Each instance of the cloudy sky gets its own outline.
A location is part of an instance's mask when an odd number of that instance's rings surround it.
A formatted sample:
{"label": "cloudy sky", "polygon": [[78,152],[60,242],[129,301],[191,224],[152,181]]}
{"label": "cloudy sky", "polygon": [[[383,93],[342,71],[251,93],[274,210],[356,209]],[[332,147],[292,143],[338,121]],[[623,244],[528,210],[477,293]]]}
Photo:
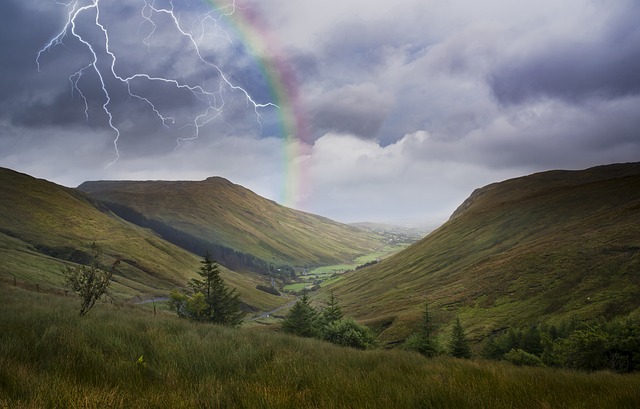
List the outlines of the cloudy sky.
{"label": "cloudy sky", "polygon": [[602,164],[640,160],[640,3],[634,0],[603,1],[583,0],[520,2],[509,0],[402,0],[391,2],[364,0],[239,0],[233,1],[167,0],[77,1],[3,0],[0,4],[0,165],[72,187],[90,179],[143,179],[200,180],[217,174],[275,201],[345,222],[370,221],[405,223],[441,223],[478,186],[547,169],[579,169]]}

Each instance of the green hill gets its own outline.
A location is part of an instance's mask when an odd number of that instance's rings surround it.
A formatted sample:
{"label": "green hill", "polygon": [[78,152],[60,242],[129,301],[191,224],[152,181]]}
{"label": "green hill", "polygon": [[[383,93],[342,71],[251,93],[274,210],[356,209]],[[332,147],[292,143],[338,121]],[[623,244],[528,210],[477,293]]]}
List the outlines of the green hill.
{"label": "green hill", "polygon": [[[86,262],[89,243],[96,242],[103,250],[108,264],[117,258],[122,260],[115,277],[112,293],[116,299],[146,298],[166,295],[170,289],[183,285],[195,275],[200,266],[200,257],[165,241],[153,232],[122,220],[94,199],[77,190],[64,187],[7,169],[0,168],[0,278],[5,282],[15,282],[44,291],[61,291],[63,280],[61,270],[65,264]],[[257,309],[269,310],[288,301],[280,297],[273,296],[255,289],[257,284],[268,284],[263,277],[247,274],[239,274],[223,268],[223,276],[230,285],[238,289],[244,302]]]}
{"label": "green hill", "polygon": [[109,181],[85,182],[78,188],[99,200],[122,217],[140,225],[151,228],[170,241],[195,252],[204,247],[214,248],[214,256],[224,264],[237,270],[263,271],[271,265],[276,266],[286,265],[295,267],[316,266],[351,261],[360,255],[372,252],[381,245],[381,237],[374,233],[368,232],[321,217],[281,206],[223,178],[214,177],[201,181]]}
{"label": "green hill", "polygon": [[477,340],[492,332],[511,326],[522,326],[543,321],[554,322],[571,318],[610,317],[629,313],[640,308],[640,170],[640,162],[598,167],[582,171],[551,171],[505,181],[476,190],[442,226],[414,245],[374,266],[351,273],[349,277],[330,287],[343,302],[347,312],[369,323],[382,332],[380,339],[391,342],[403,339],[416,327],[426,297],[435,320],[448,326],[458,315],[472,337]]}

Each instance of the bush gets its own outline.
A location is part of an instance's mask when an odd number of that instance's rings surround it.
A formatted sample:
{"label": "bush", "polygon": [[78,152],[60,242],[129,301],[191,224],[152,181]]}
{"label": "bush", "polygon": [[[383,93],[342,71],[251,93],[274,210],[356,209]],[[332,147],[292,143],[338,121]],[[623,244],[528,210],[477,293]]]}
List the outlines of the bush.
{"label": "bush", "polygon": [[590,371],[604,369],[608,367],[608,361],[606,356],[608,340],[607,334],[599,328],[588,328],[574,331],[567,339],[560,340],[557,346],[558,353],[562,366],[573,369],[590,370]]}
{"label": "bush", "polygon": [[375,343],[375,339],[370,329],[366,326],[357,322],[351,318],[346,318],[329,324],[324,328],[323,335],[323,339],[332,343],[339,345],[362,349],[368,349],[373,347]]}
{"label": "bush", "polygon": [[427,357],[432,357],[437,355],[440,351],[435,339],[429,338],[425,338],[422,334],[414,333],[404,342],[403,347],[406,350],[417,352]]}
{"label": "bush", "polygon": [[521,349],[512,349],[504,355],[505,359],[512,364],[519,366],[544,366],[542,360],[537,356],[533,354],[527,352]]}
{"label": "bush", "polygon": [[102,265],[102,251],[95,242],[91,244],[91,260],[88,266],[82,265],[75,267],[71,267],[67,266],[62,272],[65,277],[66,285],[75,293],[81,297],[80,317],[85,315],[106,292],[112,280],[113,273],[120,261],[116,261],[109,269],[105,269]]}

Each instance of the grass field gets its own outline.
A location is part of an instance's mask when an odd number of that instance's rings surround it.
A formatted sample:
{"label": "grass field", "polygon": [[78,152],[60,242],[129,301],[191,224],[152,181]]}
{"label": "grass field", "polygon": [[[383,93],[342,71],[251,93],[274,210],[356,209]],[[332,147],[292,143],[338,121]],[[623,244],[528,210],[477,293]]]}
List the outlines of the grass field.
{"label": "grass field", "polygon": [[358,351],[308,339],[297,338],[280,334],[191,323],[166,314],[153,315],[149,309],[132,306],[99,305],[82,319],[77,314],[77,299],[29,292],[6,285],[0,285],[0,407],[21,408],[63,407],[92,408],[220,408],[225,407],[302,408],[636,408],[640,403],[640,374],[582,373],[541,368],[520,368],[501,363],[441,358],[430,360],[416,354],[399,351]]}
{"label": "grass field", "polygon": [[410,245],[410,243],[395,245],[387,245],[379,251],[356,257],[353,262],[349,263],[336,264],[318,267],[310,270],[305,274],[302,274],[297,277],[297,282],[286,285],[283,289],[290,292],[299,292],[306,288],[311,288],[315,282],[319,282],[321,286],[326,286],[335,283],[343,278],[342,274],[347,271],[353,270],[359,266],[372,261],[383,259],[404,249]]}

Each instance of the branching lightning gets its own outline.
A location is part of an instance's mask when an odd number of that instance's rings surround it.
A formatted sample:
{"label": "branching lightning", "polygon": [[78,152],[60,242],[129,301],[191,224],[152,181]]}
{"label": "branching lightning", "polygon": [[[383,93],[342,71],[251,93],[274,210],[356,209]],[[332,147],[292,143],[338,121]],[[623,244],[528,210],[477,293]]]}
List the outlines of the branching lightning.
{"label": "branching lightning", "polygon": [[[112,99],[109,83],[114,80],[125,85],[129,95],[147,105],[154,113],[165,128],[175,124],[175,118],[161,111],[153,101],[143,93],[135,92],[131,84],[135,81],[167,84],[177,89],[189,92],[195,98],[203,103],[204,108],[194,113],[186,127],[192,128],[191,135],[176,137],[176,150],[180,147],[182,142],[198,138],[202,127],[221,115],[225,107],[225,92],[238,92],[245,101],[248,107],[254,110],[257,124],[262,127],[260,110],[269,107],[279,108],[275,103],[258,103],[247,90],[231,81],[229,76],[219,66],[205,58],[199,45],[206,35],[214,35],[232,43],[231,37],[219,27],[220,19],[236,12],[235,0],[220,8],[204,14],[199,20],[200,31],[198,37],[181,25],[180,16],[174,5],[174,0],[167,0],[164,7],[158,6],[156,0],[141,0],[140,15],[142,19],[139,26],[140,31],[146,23],[150,27],[149,34],[141,41],[150,49],[150,43],[158,28],[158,16],[166,16],[179,35],[187,40],[192,47],[199,61],[219,79],[216,84],[211,85],[187,83],[185,79],[167,78],[142,72],[138,72],[131,75],[123,75],[118,72],[117,67],[119,58],[112,49],[110,43],[111,34],[104,23],[101,13],[100,0],[75,0],[67,3],[55,2],[67,9],[66,22],[58,34],[54,37],[37,53],[36,62],[39,72],[41,68],[41,60],[44,54],[65,43],[69,36],[73,36],[89,52],[90,61],[69,76],[72,94],[77,93],[83,101],[85,118],[89,120],[89,100],[81,88],[81,80],[86,73],[91,71],[96,75],[103,98],[101,107],[108,119],[108,124],[115,135],[113,143],[116,158],[106,166],[108,167],[117,162],[120,157],[118,145],[122,133],[116,124],[111,107]],[[100,41],[92,40],[81,33],[77,26],[79,20],[82,15],[94,16],[92,22],[102,35]],[[214,29],[208,29],[212,24]]]}

